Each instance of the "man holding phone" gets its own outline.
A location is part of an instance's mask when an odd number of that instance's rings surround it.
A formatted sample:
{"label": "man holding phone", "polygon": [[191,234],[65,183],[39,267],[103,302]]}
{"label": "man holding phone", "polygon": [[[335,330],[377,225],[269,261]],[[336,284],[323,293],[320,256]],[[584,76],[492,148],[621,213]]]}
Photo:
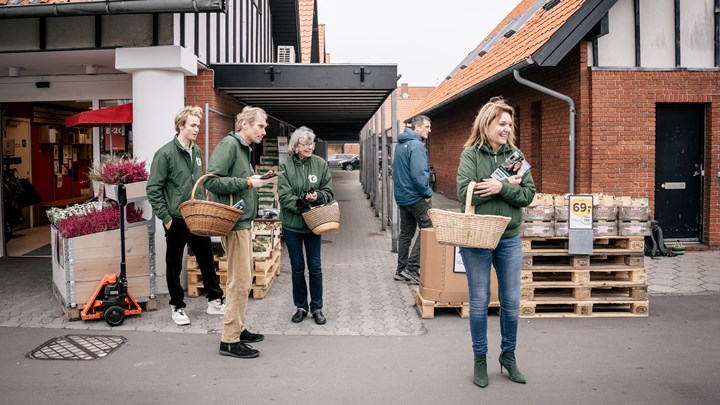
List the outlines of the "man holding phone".
{"label": "man holding phone", "polygon": [[264,335],[249,332],[245,327],[245,319],[248,297],[252,284],[253,261],[251,228],[258,209],[257,189],[274,180],[275,177],[269,179],[255,174],[252,165],[252,145],[261,143],[267,127],[267,114],[260,108],[246,106],[236,117],[235,130],[222,139],[212,154],[207,171],[220,176],[208,179],[205,184],[207,190],[213,193],[219,203],[229,204],[231,195],[234,201],[244,200],[246,206],[244,211],[230,233],[220,238],[228,256],[228,274],[225,317],[219,352],[222,355],[243,358],[251,358],[259,356],[259,351],[246,344],[263,341]]}

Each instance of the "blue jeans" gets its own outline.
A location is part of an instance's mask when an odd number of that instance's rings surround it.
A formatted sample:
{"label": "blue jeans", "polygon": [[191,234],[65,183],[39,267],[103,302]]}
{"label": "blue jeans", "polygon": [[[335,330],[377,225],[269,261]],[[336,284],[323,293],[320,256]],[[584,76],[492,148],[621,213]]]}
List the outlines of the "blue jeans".
{"label": "blue jeans", "polygon": [[498,295],[500,303],[501,352],[515,352],[517,336],[520,295],[520,285],[522,262],[522,248],[520,236],[507,238],[501,239],[495,250],[468,248],[461,248],[460,252],[465,267],[469,290],[469,315],[473,352],[479,355],[487,354],[487,316],[491,293],[490,289],[491,265],[495,266],[498,282]]}
{"label": "blue jeans", "polygon": [[[321,236],[311,233],[297,233],[283,228],[283,236],[287,247],[291,265],[292,277],[292,285],[293,301],[296,308],[303,309],[312,312],[323,307],[323,287],[321,261]],[[307,265],[309,273],[309,287],[311,299],[308,307],[308,288],[305,277],[305,258],[303,254],[303,243],[305,248],[305,253],[307,257]]]}

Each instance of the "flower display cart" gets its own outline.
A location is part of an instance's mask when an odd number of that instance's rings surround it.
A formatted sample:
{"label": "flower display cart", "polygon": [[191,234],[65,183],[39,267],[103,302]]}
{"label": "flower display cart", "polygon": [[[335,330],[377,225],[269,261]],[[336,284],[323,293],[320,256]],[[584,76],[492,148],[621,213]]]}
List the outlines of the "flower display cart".
{"label": "flower display cart", "polygon": [[[55,292],[62,304],[64,312],[69,320],[79,320],[82,307],[89,299],[106,273],[119,273],[121,257],[120,244],[120,229],[96,233],[70,238],[63,237],[57,227],[53,225],[51,229],[52,275]],[[148,310],[157,309],[155,270],[155,219],[152,210],[148,210],[150,218],[139,222],[131,223],[125,222],[125,253],[128,287],[134,298]],[[143,192],[141,195],[134,194],[132,198],[128,195],[128,203],[140,204],[148,199]]]}

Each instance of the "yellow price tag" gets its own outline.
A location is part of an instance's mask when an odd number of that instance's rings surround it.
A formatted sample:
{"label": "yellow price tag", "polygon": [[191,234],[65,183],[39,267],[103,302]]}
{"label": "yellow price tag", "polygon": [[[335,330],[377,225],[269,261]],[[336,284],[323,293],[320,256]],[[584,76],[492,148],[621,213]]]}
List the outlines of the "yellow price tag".
{"label": "yellow price tag", "polygon": [[590,217],[592,214],[592,198],[584,197],[578,197],[572,199],[570,207],[571,216],[572,215],[580,217]]}

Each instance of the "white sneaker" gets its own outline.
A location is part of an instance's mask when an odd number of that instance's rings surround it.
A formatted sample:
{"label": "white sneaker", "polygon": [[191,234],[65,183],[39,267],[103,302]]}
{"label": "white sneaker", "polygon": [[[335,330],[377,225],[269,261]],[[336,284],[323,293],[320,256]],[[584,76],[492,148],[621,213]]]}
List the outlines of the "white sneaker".
{"label": "white sneaker", "polygon": [[209,301],[208,304],[207,310],[207,314],[212,315],[224,315],[226,305],[223,299],[215,299],[215,300]]}
{"label": "white sneaker", "polygon": [[180,326],[185,325],[189,325],[190,321],[184,310],[184,308],[176,308],[175,306],[171,306],[172,312],[172,318],[175,323]]}

